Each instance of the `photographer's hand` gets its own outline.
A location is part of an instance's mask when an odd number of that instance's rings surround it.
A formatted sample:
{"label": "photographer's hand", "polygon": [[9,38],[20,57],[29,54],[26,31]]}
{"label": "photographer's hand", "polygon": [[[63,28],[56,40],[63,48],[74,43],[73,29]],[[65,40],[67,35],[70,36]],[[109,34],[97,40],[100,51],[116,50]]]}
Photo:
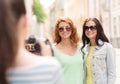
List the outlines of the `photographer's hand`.
{"label": "photographer's hand", "polygon": [[52,56],[52,52],[51,47],[49,44],[45,44],[41,39],[38,39],[38,42],[41,48],[41,53],[40,51],[41,55],[42,56]]}

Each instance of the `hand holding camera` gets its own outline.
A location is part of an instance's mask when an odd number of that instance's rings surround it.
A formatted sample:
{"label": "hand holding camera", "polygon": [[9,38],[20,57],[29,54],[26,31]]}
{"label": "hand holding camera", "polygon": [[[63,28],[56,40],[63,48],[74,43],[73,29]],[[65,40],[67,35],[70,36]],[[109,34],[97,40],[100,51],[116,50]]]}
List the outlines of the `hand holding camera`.
{"label": "hand holding camera", "polygon": [[53,54],[51,47],[51,44],[49,40],[47,38],[44,43],[41,39],[38,39],[38,42],[41,48],[41,52],[40,52],[42,56],[52,56]]}
{"label": "hand holding camera", "polygon": [[33,36],[31,36],[27,39],[29,40],[26,40],[25,44],[26,42],[25,46],[27,50],[35,54],[43,56],[52,56],[53,54],[50,41],[48,39],[44,38],[40,38],[36,40],[37,39]]}

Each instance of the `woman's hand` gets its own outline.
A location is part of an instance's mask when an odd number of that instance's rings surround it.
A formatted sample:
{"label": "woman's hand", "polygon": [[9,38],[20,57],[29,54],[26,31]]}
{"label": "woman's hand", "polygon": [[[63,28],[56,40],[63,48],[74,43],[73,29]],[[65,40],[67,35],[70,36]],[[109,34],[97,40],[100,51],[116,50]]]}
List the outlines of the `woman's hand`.
{"label": "woman's hand", "polygon": [[40,46],[40,55],[43,56],[52,56],[53,54],[52,50],[51,45],[48,39],[44,42],[43,43],[42,39],[38,39],[38,42]]}

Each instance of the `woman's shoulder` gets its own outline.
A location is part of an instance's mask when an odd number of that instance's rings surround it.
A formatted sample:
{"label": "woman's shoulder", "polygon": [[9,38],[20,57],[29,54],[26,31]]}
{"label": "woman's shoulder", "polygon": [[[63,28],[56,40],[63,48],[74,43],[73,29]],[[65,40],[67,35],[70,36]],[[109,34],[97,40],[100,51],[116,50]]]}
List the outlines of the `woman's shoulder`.
{"label": "woman's shoulder", "polygon": [[[50,76],[55,76],[55,78],[57,74],[59,77],[60,72],[61,74],[61,69],[60,65],[57,60],[53,57],[43,57],[39,59],[42,59],[38,61],[40,62],[37,62],[33,64],[28,66],[16,67],[12,67],[8,69],[6,73],[8,78],[9,79],[11,79],[8,81],[12,81],[11,77],[12,79],[13,77],[13,80],[17,78],[19,78],[19,79],[21,81],[23,81],[23,79],[21,79],[20,78],[23,78],[29,82],[28,78],[31,77],[32,79],[30,81],[34,80],[33,81],[37,79],[37,80],[43,80],[43,78],[45,79],[49,79]],[[37,81],[39,82],[41,81]]]}
{"label": "woman's shoulder", "polygon": [[42,68],[47,69],[52,69],[53,67],[54,70],[59,69],[61,68],[60,64],[55,57],[42,56],[44,57],[37,57],[37,61],[36,58],[33,64],[31,60],[31,64],[23,66],[12,67],[8,70],[11,72],[11,71],[18,72],[27,71],[37,69],[44,69]]}
{"label": "woman's shoulder", "polygon": [[37,66],[41,66],[37,68],[43,67],[54,70],[57,70],[61,68],[61,66],[58,60],[54,57],[43,57],[41,62],[40,63],[39,61]]}
{"label": "woman's shoulder", "polygon": [[[101,48],[105,49],[111,53],[111,51],[115,51],[115,49],[111,43],[105,42],[104,41],[104,45],[101,46]],[[105,51],[106,50],[104,50],[104,51]]]}
{"label": "woman's shoulder", "polygon": [[104,42],[105,46],[108,48],[113,48],[112,44],[107,42]]}
{"label": "woman's shoulder", "polygon": [[[38,61],[38,65],[42,65],[43,66],[44,65],[54,67],[60,67],[60,63],[58,61],[55,57],[47,56],[41,56],[37,59],[39,60],[35,60]],[[36,64],[37,64],[37,63],[36,62]]]}
{"label": "woman's shoulder", "polygon": [[113,47],[111,43],[100,40],[98,40],[98,43],[104,47],[112,48]]}

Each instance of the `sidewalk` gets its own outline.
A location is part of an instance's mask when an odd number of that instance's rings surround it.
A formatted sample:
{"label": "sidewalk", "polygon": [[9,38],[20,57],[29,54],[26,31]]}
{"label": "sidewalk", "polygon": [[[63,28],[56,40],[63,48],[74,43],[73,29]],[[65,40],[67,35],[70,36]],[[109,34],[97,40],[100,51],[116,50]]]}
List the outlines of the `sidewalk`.
{"label": "sidewalk", "polygon": [[116,80],[116,84],[120,84],[120,49],[115,49],[116,53],[116,76],[117,76]]}

